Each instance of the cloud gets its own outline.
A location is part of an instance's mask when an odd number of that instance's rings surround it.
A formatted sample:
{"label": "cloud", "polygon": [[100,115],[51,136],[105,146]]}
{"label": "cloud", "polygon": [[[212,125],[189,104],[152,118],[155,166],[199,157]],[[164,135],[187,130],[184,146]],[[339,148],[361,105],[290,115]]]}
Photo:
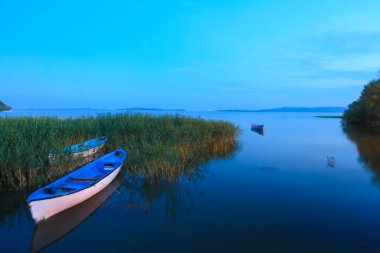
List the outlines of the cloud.
{"label": "cloud", "polygon": [[332,59],[324,62],[321,66],[322,69],[337,71],[370,71],[374,72],[374,73],[380,69],[380,52],[374,54],[352,55],[347,55],[346,57],[342,57],[337,59]]}
{"label": "cloud", "polygon": [[289,80],[289,83],[292,83],[292,86],[299,86],[313,88],[339,88],[355,86],[363,86],[366,82],[365,80],[355,79],[346,78],[342,78],[338,77],[339,78],[317,78],[313,79],[307,78],[298,78],[293,80],[293,81]]}
{"label": "cloud", "polygon": [[375,77],[376,73],[380,68],[380,44],[377,42],[380,41],[380,31],[364,32],[350,31],[345,33],[341,32],[336,34],[330,33],[324,33],[317,36],[311,36],[288,48],[283,53],[284,60],[289,62],[295,73],[300,72],[299,76],[304,77],[308,76],[312,78],[316,77],[323,78],[327,77],[332,78],[349,78],[361,76],[362,79],[370,79]]}

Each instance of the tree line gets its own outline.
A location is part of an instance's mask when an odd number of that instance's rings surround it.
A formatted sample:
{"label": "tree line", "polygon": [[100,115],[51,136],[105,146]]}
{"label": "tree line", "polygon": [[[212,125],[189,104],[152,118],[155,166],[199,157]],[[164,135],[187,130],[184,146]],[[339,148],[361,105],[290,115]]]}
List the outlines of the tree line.
{"label": "tree line", "polygon": [[364,87],[359,98],[348,106],[348,109],[344,112],[343,119],[344,124],[348,125],[367,126],[380,126],[380,78],[368,82]]}

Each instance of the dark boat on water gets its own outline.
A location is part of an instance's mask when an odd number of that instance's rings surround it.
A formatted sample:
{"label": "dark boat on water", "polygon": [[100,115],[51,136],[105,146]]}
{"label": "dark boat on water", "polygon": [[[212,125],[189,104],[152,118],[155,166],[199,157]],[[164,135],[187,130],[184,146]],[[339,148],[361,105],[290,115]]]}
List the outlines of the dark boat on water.
{"label": "dark boat on water", "polygon": [[254,129],[262,129],[263,130],[264,129],[264,125],[260,125],[253,123],[252,122],[251,127],[252,131]]}
{"label": "dark boat on water", "polygon": [[251,126],[251,130],[261,135],[264,135],[264,125],[258,125],[254,123],[252,123]]}

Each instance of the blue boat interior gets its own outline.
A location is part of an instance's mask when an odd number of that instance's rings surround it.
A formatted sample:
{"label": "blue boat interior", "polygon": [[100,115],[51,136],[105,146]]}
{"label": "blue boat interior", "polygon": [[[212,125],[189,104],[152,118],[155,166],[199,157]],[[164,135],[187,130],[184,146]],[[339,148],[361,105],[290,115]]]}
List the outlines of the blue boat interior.
{"label": "blue boat interior", "polygon": [[122,149],[120,149],[103,156],[70,173],[64,177],[38,190],[33,193],[28,197],[27,202],[57,197],[73,193],[82,190],[91,186],[97,183],[111,173],[121,165],[127,156],[125,151]]}

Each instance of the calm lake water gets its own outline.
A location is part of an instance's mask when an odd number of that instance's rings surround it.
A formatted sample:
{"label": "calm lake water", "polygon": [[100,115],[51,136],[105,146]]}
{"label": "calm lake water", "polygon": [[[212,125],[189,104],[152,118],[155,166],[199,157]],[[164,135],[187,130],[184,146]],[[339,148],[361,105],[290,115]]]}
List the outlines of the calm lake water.
{"label": "calm lake water", "polygon": [[[0,252],[26,252],[44,247],[44,252],[281,252],[380,252],[380,137],[369,134],[344,133],[339,119],[315,118],[316,113],[292,113],[178,112],[183,114],[212,119],[221,119],[233,122],[243,130],[239,137],[240,149],[228,159],[216,160],[204,165],[194,177],[169,184],[152,185],[134,181],[125,173],[102,193],[37,228],[24,201],[28,194],[1,194]],[[1,113],[8,116],[27,115],[53,115],[62,117],[94,114],[105,111],[82,110],[46,111],[48,110]],[[264,136],[252,131],[249,126],[253,122],[265,125]],[[151,112],[156,113],[177,113],[173,112]]]}

